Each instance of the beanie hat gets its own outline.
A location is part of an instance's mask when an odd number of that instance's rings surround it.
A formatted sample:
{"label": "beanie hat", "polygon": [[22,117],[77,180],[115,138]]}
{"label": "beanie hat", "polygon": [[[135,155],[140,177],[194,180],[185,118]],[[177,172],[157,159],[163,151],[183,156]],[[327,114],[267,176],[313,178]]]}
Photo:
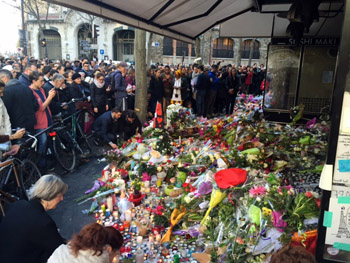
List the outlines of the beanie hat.
{"label": "beanie hat", "polygon": [[221,170],[215,174],[215,180],[219,188],[224,189],[230,188],[230,187],[239,185],[245,182],[247,178],[247,171],[239,168],[231,168],[229,169]]}
{"label": "beanie hat", "polygon": [[72,76],[72,80],[75,80],[82,77],[81,76],[79,73],[74,73]]}

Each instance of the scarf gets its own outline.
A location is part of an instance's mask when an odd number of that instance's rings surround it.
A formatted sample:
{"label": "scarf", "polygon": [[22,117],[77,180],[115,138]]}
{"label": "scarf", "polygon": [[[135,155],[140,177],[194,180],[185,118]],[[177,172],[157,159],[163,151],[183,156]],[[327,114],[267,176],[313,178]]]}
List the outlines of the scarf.
{"label": "scarf", "polygon": [[105,84],[105,82],[102,83],[98,82],[95,78],[94,80],[94,84],[95,84],[97,88],[103,88]]}

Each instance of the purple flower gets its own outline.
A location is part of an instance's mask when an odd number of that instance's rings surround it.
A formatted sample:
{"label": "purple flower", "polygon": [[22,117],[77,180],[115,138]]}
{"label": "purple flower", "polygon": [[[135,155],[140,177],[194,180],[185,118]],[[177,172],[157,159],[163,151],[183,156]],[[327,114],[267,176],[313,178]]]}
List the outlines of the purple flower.
{"label": "purple flower", "polygon": [[317,121],[316,117],[315,116],[313,119],[307,122],[306,127],[309,129],[318,122]]}
{"label": "purple flower", "polygon": [[213,187],[212,186],[211,182],[203,182],[200,186],[198,190],[198,193],[201,195],[206,195],[212,192]]}
{"label": "purple flower", "polygon": [[274,227],[276,227],[278,231],[283,232],[284,228],[288,227],[287,226],[287,224],[282,218],[282,214],[281,212],[273,211],[272,213],[273,219],[273,223]]}

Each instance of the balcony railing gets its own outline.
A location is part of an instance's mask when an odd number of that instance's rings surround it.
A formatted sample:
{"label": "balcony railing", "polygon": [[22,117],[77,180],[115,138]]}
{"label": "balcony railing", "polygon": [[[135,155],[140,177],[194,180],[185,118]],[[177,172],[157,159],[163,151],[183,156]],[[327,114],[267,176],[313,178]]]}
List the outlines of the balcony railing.
{"label": "balcony railing", "polygon": [[[249,50],[247,51],[241,51],[241,58],[244,59],[249,59],[250,52]],[[260,52],[258,51],[253,51],[253,54],[252,59],[259,59],[260,57]]]}
{"label": "balcony railing", "polygon": [[234,58],[234,51],[232,50],[217,49],[213,49],[213,57],[216,58]]}

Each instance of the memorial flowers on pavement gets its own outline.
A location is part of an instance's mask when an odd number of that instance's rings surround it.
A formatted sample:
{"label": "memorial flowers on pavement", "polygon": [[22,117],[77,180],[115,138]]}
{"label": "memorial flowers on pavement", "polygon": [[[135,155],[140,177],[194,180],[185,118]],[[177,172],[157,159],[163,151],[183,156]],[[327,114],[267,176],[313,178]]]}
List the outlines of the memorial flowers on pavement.
{"label": "memorial flowers on pavement", "polygon": [[[107,152],[105,156],[109,164],[104,170],[100,179],[96,181],[88,198],[96,201],[90,212],[95,211],[98,222],[123,229],[123,233],[127,239],[126,246],[133,248],[134,236],[125,230],[131,231],[132,226],[126,227],[121,219],[129,218],[129,209],[131,214],[131,226],[134,221],[143,222],[142,232],[150,236],[150,241],[156,238],[157,242],[150,243],[144,253],[151,262],[164,262],[167,258],[177,255],[181,258],[196,259],[202,262],[263,262],[284,244],[290,243],[306,247],[310,251],[314,250],[319,208],[319,189],[315,185],[322,170],[327,148],[327,122],[313,120],[307,127],[278,124],[261,119],[260,98],[242,97],[233,115],[211,120],[194,118],[181,105],[171,106],[168,118],[168,129],[153,129],[151,124],[143,133],[143,137],[126,142],[120,150]],[[116,217],[108,217],[98,209],[101,205],[109,206],[111,214],[115,213]],[[140,204],[131,202],[135,190],[141,194]],[[151,248],[162,255],[156,260]],[[189,134],[178,131],[192,129]],[[124,253],[123,257],[128,258],[131,253]]]}

